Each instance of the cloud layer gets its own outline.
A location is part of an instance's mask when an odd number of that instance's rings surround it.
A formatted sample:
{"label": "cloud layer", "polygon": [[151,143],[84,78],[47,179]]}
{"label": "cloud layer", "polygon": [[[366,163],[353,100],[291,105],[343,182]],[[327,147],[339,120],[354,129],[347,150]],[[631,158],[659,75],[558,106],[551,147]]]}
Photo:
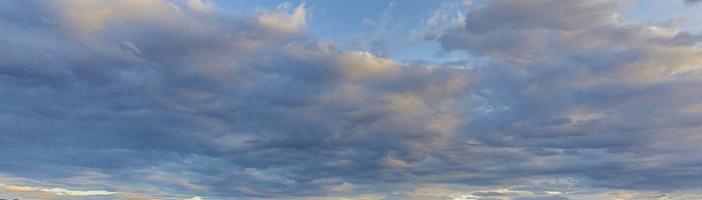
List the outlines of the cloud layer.
{"label": "cloud layer", "polygon": [[218,199],[222,198],[281,199],[295,198],[422,199],[483,199],[694,198],[702,184],[702,157],[699,153],[702,112],[700,35],[673,28],[636,23],[620,18],[617,12],[631,3],[618,1],[494,0],[465,14],[465,23],[432,35],[445,51],[460,51],[485,61],[472,66],[450,67],[443,64],[409,63],[378,57],[366,52],[346,51],[328,43],[312,41],[306,34],[307,7],[288,3],[250,18],[226,13],[207,0],[174,1],[156,0],[99,1],[61,0],[57,1],[11,1],[0,3],[0,44],[6,49],[0,56],[0,140],[0,192],[30,198],[169,198]]}

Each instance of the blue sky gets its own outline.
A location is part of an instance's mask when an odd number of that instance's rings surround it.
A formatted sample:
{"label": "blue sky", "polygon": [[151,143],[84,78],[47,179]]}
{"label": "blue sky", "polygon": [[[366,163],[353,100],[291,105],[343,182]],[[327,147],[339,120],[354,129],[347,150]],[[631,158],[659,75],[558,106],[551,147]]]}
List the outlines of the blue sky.
{"label": "blue sky", "polygon": [[[393,59],[413,61],[420,60],[454,61],[465,56],[457,54],[441,53],[439,44],[422,38],[424,32],[428,31],[425,26],[426,20],[443,10],[447,15],[457,15],[467,11],[467,7],[463,6],[463,1],[423,1],[419,0],[399,1],[384,0],[380,1],[362,1],[286,1],[294,5],[306,4],[308,11],[308,36],[315,40],[334,43],[346,49],[364,51],[376,51],[373,53],[382,54]],[[271,10],[279,6],[282,1],[224,1],[218,2],[223,8],[236,13],[242,13],[246,15],[254,15],[264,10]],[[455,19],[445,19],[446,22]]]}
{"label": "blue sky", "polygon": [[0,199],[174,199],[409,200],[650,199],[702,199],[702,156],[698,149],[702,141],[702,13],[702,2],[695,0],[569,0],[461,0],[427,1],[414,0],[306,1],[141,0],[0,1],[0,112]]}

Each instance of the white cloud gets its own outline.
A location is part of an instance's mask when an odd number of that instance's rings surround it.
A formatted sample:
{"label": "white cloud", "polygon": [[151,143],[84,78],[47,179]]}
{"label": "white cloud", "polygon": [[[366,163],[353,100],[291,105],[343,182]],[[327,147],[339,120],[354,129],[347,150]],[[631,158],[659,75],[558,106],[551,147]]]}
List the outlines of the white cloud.
{"label": "white cloud", "polygon": [[190,9],[197,12],[209,12],[214,10],[215,9],[215,5],[211,2],[208,0],[187,0],[187,4]]}
{"label": "white cloud", "polygon": [[27,186],[9,185],[4,185],[0,184],[0,189],[10,192],[22,193],[29,192],[45,192],[60,196],[96,196],[113,195],[117,193],[115,192],[100,190],[71,190],[63,188],[47,188]]}
{"label": "white cloud", "polygon": [[287,33],[293,33],[303,31],[307,24],[307,15],[304,2],[300,4],[294,8],[292,8],[292,4],[288,2],[280,5],[276,11],[266,13],[262,15],[258,18],[258,22],[262,25],[271,29],[281,31]]}
{"label": "white cloud", "polygon": [[203,198],[199,196],[195,196],[193,197],[186,200],[203,200]]}

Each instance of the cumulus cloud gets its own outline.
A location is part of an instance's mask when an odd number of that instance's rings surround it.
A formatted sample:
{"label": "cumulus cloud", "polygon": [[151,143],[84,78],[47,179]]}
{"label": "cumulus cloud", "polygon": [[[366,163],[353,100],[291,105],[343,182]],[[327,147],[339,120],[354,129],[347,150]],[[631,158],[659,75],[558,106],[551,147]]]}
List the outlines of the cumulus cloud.
{"label": "cumulus cloud", "polygon": [[[679,138],[695,137],[696,129],[679,123],[680,119],[696,121],[700,116],[682,114],[682,105],[700,101],[700,97],[687,88],[699,84],[699,75],[694,71],[702,62],[699,58],[700,50],[696,45],[699,41],[693,39],[674,44],[680,38],[689,38],[689,33],[648,25],[634,24],[618,19],[616,10],[625,5],[615,1],[495,1],[466,15],[466,26],[452,30],[439,38],[445,50],[462,50],[474,55],[493,59],[495,63],[482,69],[485,82],[482,98],[504,108],[488,119],[482,119],[470,129],[483,133],[479,140],[497,145],[519,146],[544,150],[543,147],[554,147],[559,150],[553,154],[561,166],[549,166],[577,173],[596,180],[590,184],[609,187],[650,188],[652,182],[665,180],[674,187],[690,186],[700,184],[692,179],[685,179],[674,174],[692,169],[672,163],[692,161],[695,157],[685,161],[675,159],[667,150],[691,148],[698,140],[680,143]],[[588,154],[603,160],[588,163],[603,162],[601,167],[618,171],[613,174],[599,171],[597,166],[587,167],[581,171],[567,166],[570,159],[581,160]],[[642,178],[636,174],[655,171],[662,176]],[[651,160],[625,156],[624,152],[656,159]],[[665,141],[675,142],[679,145],[664,145]]]}
{"label": "cumulus cloud", "polygon": [[269,28],[286,33],[291,33],[298,32],[304,29],[306,25],[306,17],[307,19],[306,11],[304,3],[300,4],[294,8],[291,3],[288,2],[283,4],[279,5],[276,11],[266,13],[258,18],[258,22],[265,27]]}
{"label": "cumulus cloud", "polygon": [[0,55],[0,92],[9,98],[0,98],[0,161],[1,183],[26,192],[99,195],[121,198],[364,199],[564,199],[587,192],[595,196],[623,190],[633,195],[683,195],[668,191],[691,191],[702,186],[698,151],[702,96],[698,91],[702,63],[697,34],[674,29],[628,22],[616,16],[618,11],[628,4],[617,1],[496,0],[456,16],[438,11],[428,25],[450,20],[451,28],[432,34],[446,51],[463,51],[492,61],[472,68],[458,68],[432,64],[405,63],[359,51],[347,51],[331,45],[316,42],[306,36],[307,6],[287,3],[254,17],[235,17],[224,14],[210,1],[95,1],[63,0],[0,3],[0,44],[10,49]]}
{"label": "cumulus cloud", "polygon": [[213,10],[215,8],[213,3],[205,0],[188,0],[187,3],[188,7],[193,10],[199,12],[209,12]]}
{"label": "cumulus cloud", "polygon": [[[3,128],[16,150],[3,151],[3,156],[20,155],[28,159],[9,162],[2,167],[26,177],[34,167],[18,167],[51,160],[51,165],[34,165],[52,169],[32,176],[38,179],[58,175],[65,179],[75,176],[73,169],[88,168],[109,174],[120,173],[125,175],[102,178],[103,182],[153,184],[198,194],[270,197],[281,195],[304,195],[326,190],[329,186],[315,181],[331,171],[347,174],[383,167],[383,159],[392,154],[400,159],[419,159],[413,151],[428,151],[423,143],[430,141],[437,147],[451,135],[452,126],[437,120],[456,117],[450,107],[461,94],[470,78],[464,71],[427,66],[410,66],[362,52],[345,52],[334,47],[298,40],[298,31],[305,23],[304,7],[300,4],[290,13],[291,5],[283,4],[279,10],[249,19],[223,19],[185,12],[166,1],[135,2],[130,6],[73,1],[44,4],[40,11],[22,3],[15,4],[25,13],[62,20],[58,23],[40,22],[7,26],[2,44],[19,47],[3,57],[2,71],[3,91],[18,97],[2,101],[13,108],[3,118]],[[39,110],[44,110],[55,116],[36,126],[28,126],[35,118],[24,115]],[[157,18],[130,13],[140,9],[162,11]],[[350,190],[350,178],[334,190]],[[24,58],[32,53],[38,56],[33,62]],[[41,148],[28,148],[29,144],[41,145]],[[137,186],[117,189],[138,190]],[[26,105],[28,99],[40,100]],[[418,107],[423,110],[407,112]],[[85,17],[95,21],[81,21]],[[57,95],[56,100],[46,96]]]}

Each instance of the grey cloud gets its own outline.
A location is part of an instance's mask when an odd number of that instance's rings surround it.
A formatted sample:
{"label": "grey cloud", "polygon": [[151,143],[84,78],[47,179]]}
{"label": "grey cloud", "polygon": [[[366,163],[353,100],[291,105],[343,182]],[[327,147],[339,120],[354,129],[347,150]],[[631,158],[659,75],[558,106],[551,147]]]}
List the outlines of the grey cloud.
{"label": "grey cloud", "polygon": [[[688,154],[683,149],[677,157],[666,153],[668,148],[687,149],[695,145],[698,140],[681,142],[679,138],[694,135],[697,126],[690,122],[700,120],[699,115],[687,112],[690,106],[698,104],[702,97],[691,91],[699,82],[697,75],[674,76],[675,71],[694,70],[702,61],[691,58],[700,56],[700,50],[695,46],[698,42],[695,35],[685,32],[666,32],[665,28],[624,23],[613,17],[622,4],[612,1],[572,1],[566,2],[544,1],[501,1],[497,0],[466,15],[466,25],[447,32],[438,39],[446,50],[463,50],[474,55],[494,59],[493,64],[479,69],[479,96],[490,115],[470,122],[466,128],[479,142],[494,146],[520,147],[542,158],[549,157],[559,160],[559,164],[552,163],[548,168],[535,169],[527,161],[519,173],[576,174],[588,178],[591,185],[605,188],[653,189],[653,182],[664,183],[671,188],[696,188],[700,183],[695,176],[684,172],[694,169],[697,158],[686,157],[685,165],[673,159]],[[651,177],[642,174],[651,174],[651,169],[662,176]],[[660,163],[660,165],[644,167],[645,163]],[[688,178],[678,177],[676,173],[684,173]],[[568,164],[572,162],[579,163],[587,160],[587,164]],[[615,174],[627,177],[608,177]],[[677,143],[671,146],[662,143]],[[623,156],[630,153],[637,156]],[[655,157],[656,161],[645,159]]]}
{"label": "grey cloud", "polygon": [[[118,2],[85,4],[74,1],[1,3],[0,21],[0,44],[11,49],[0,56],[0,92],[10,98],[0,98],[0,158],[0,172],[36,180],[49,180],[43,185],[116,191],[122,195],[270,199],[332,196],[332,190],[347,196],[377,194],[389,198],[421,199],[421,195],[392,196],[393,191],[433,184],[521,189],[521,198],[564,198],[544,191],[566,192],[587,187],[626,189],[692,189],[700,186],[698,166],[702,158],[694,154],[700,116],[699,78],[690,67],[701,63],[694,45],[699,40],[693,33],[663,34],[643,25],[623,25],[612,18],[622,4],[608,1],[497,1],[467,15],[465,26],[446,33],[438,39],[446,50],[464,50],[476,55],[489,57],[495,61],[472,69],[401,63],[361,52],[351,52],[310,41],[304,34],[304,8],[265,14],[268,19],[230,17],[211,10],[186,11],[187,5],[156,0],[126,8]],[[90,15],[90,9],[117,9],[109,18],[76,18],[63,12]],[[535,187],[564,177],[578,179],[571,184],[553,183]],[[87,178],[78,171],[87,171],[105,175]],[[294,22],[295,26],[276,27],[282,22]],[[25,181],[12,184],[29,184],[37,182]],[[431,196],[449,198],[446,194]]]}
{"label": "grey cloud", "polygon": [[[407,66],[364,53],[345,52],[331,47],[303,43],[298,33],[278,33],[276,27],[263,26],[255,19],[223,19],[216,16],[182,16],[189,14],[150,6],[167,6],[156,1],[135,7],[135,16],[115,16],[110,20],[83,21],[65,16],[62,9],[72,9],[76,13],[92,14],[76,2],[43,5],[45,10],[32,11],[30,6],[19,3],[11,5],[25,10],[28,17],[42,16],[51,20],[4,27],[2,44],[17,48],[2,58],[2,91],[14,97],[3,99],[5,113],[2,119],[5,146],[3,171],[39,179],[59,179],[77,176],[76,170],[87,169],[111,175],[102,181],[134,187],[150,183],[164,190],[180,190],[190,194],[204,193],[220,196],[248,196],[265,198],[317,194],[334,183],[317,181],[324,178],[364,182],[367,177],[379,176],[389,179],[398,172],[386,173],[384,159],[393,154],[403,159],[418,159],[426,151],[425,142],[439,143],[450,136],[452,124],[444,125],[429,116],[451,117],[452,112],[440,106],[449,106],[454,98],[460,98],[469,80],[468,74],[460,70]],[[140,9],[153,9],[165,18],[142,18]],[[160,176],[174,176],[178,178],[148,179]],[[86,187],[82,184],[66,184],[72,187]],[[2,23],[17,23],[10,19]],[[416,108],[421,110],[403,113]],[[112,185],[111,190],[121,189]]]}

